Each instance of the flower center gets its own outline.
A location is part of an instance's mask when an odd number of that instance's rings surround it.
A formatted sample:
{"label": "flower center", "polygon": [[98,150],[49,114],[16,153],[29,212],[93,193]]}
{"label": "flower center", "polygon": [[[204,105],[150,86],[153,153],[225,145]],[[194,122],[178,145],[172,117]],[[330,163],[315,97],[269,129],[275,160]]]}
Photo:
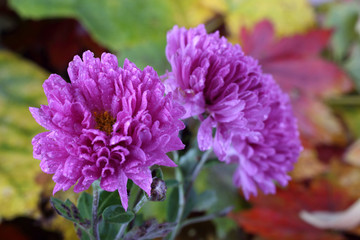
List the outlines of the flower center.
{"label": "flower center", "polygon": [[96,127],[96,129],[98,129],[110,135],[112,131],[112,127],[115,122],[115,120],[108,111],[106,111],[102,113],[94,112],[93,115],[97,124]]}

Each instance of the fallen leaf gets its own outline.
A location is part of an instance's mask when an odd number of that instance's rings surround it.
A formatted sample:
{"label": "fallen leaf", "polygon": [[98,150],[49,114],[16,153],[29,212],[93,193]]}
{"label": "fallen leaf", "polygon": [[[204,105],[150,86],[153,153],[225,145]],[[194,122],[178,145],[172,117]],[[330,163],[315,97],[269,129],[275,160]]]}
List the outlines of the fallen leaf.
{"label": "fallen leaf", "polygon": [[241,29],[240,38],[244,52],[259,60],[260,65],[265,73],[272,74],[283,90],[289,93],[292,101],[294,112],[299,121],[299,127],[303,137],[312,144],[337,142],[343,145],[346,137],[341,125],[338,120],[333,114],[330,108],[324,104],[324,99],[330,97],[339,95],[352,89],[352,83],[343,70],[333,63],[322,58],[320,53],[325,47],[331,35],[331,30],[315,30],[302,35],[298,35],[279,39],[275,39],[273,25],[268,21],[262,21],[256,25],[253,31],[250,31],[245,28]]}
{"label": "fallen leaf", "polygon": [[296,181],[311,179],[318,176],[323,173],[328,169],[326,165],[318,160],[318,158],[315,150],[313,149],[305,148],[301,153],[299,158],[297,162],[296,162],[294,166],[294,170],[290,172],[292,178]]}
{"label": "fallen leaf", "polygon": [[49,76],[44,70],[32,63],[6,51],[0,51],[0,137],[0,218],[12,218],[18,215],[34,215],[37,211],[37,205],[41,189],[40,185],[36,184],[36,176],[40,172],[39,161],[34,159],[32,155],[32,147],[31,140],[33,136],[42,131],[40,126],[34,121],[28,109],[29,106],[37,106],[46,102],[43,96],[42,82]]}
{"label": "fallen leaf", "polygon": [[249,199],[253,206],[250,210],[242,211],[231,215],[246,232],[258,235],[268,240],[322,240],[345,239],[341,234],[334,232],[328,232],[314,227],[301,220],[298,213],[303,210],[312,211],[319,210],[336,211],[346,209],[349,205],[355,201],[342,189],[336,188],[328,182],[324,180],[318,181],[312,181],[308,187],[302,184],[293,182],[285,189],[280,189],[276,195],[262,195]]}
{"label": "fallen leaf", "polygon": [[260,21],[267,19],[273,23],[275,27],[275,32],[277,36],[290,36],[296,34],[305,32],[315,25],[315,16],[314,11],[307,0],[269,0],[265,1],[261,0],[243,0],[241,1],[234,0],[230,1],[227,1],[229,5],[229,11],[226,15],[226,23],[229,28],[230,34],[233,39],[236,39],[241,28],[252,28]]}
{"label": "fallen leaf", "polygon": [[359,139],[353,143],[347,150],[344,156],[344,160],[345,162],[350,164],[354,166],[360,167],[360,139]]}
{"label": "fallen leaf", "polygon": [[[10,7],[18,13],[22,17],[30,19],[41,19],[65,17],[71,17],[77,19],[98,43],[104,47],[117,54],[121,61],[127,58],[142,68],[150,64],[158,71],[164,72],[168,64],[163,53],[166,45],[166,32],[176,24],[188,27],[193,27],[201,23],[204,23],[216,15],[219,9],[225,8],[225,2],[220,0],[171,0],[167,1],[159,0],[146,1],[138,0],[94,0],[90,1],[82,0],[34,0],[30,1],[26,0],[9,0]],[[71,36],[71,30],[67,33],[52,33],[60,38]],[[61,42],[56,42],[59,47],[53,48],[61,51]],[[58,53],[56,50],[52,50],[52,52]]]}
{"label": "fallen leaf", "polygon": [[323,229],[344,230],[350,230],[360,225],[360,200],[358,200],[347,209],[343,211],[336,212],[324,211],[315,211],[311,212],[307,211],[301,211],[299,216],[303,220],[309,224],[317,228]]}
{"label": "fallen leaf", "polygon": [[360,168],[356,167],[352,166],[354,165],[345,164],[339,161],[332,161],[329,167],[329,178],[332,179],[332,182],[337,185],[346,190],[347,194],[351,196],[356,198],[360,198],[360,191],[359,193],[360,185]]}

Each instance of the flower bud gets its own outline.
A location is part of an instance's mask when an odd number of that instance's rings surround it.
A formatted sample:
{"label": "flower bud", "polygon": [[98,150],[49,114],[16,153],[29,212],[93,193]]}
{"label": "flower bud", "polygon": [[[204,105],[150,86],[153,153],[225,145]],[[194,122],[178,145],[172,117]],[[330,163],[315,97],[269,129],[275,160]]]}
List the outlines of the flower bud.
{"label": "flower bud", "polygon": [[167,188],[165,183],[162,179],[155,177],[154,176],[151,186],[151,194],[149,198],[150,201],[164,201],[166,198],[166,194]]}

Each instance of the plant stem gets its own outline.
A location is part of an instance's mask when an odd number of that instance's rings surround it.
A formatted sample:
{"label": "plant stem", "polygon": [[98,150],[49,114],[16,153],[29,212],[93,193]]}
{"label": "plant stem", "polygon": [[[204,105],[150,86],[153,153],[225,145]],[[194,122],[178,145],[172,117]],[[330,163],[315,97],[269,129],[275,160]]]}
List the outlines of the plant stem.
{"label": "plant stem", "polygon": [[196,223],[198,223],[211,220],[215,218],[220,217],[226,216],[229,212],[233,210],[233,209],[232,205],[231,207],[228,207],[218,212],[213,213],[208,215],[203,216],[189,219],[183,222],[183,224],[181,225],[181,229],[182,228],[189,225]]}
{"label": "plant stem", "polygon": [[126,224],[122,224],[120,228],[118,233],[117,234],[115,238],[115,240],[121,240],[128,225],[127,222]]}
{"label": "plant stem", "polygon": [[179,206],[176,221],[175,221],[177,225],[171,234],[169,240],[174,240],[178,232],[181,230],[182,226],[181,221],[183,217],[183,214],[185,206],[185,200],[187,199],[193,185],[193,184],[209,156],[212,151],[212,149],[208,149],[202,156],[200,160],[194,169],[192,173],[190,181],[186,190],[186,193],[184,193],[184,183],[182,174],[180,168],[176,168],[176,178],[180,184],[179,185]]}
{"label": "plant stem", "polygon": [[181,224],[180,223],[183,215],[185,204],[184,188],[183,184],[183,179],[181,171],[182,170],[178,167],[175,172],[176,178],[177,179],[179,183],[179,188],[178,186],[179,192],[179,206],[176,221],[175,221],[177,225],[171,234],[169,240],[174,240],[177,234],[180,229]]}
{"label": "plant stem", "polygon": [[[133,211],[136,214],[141,208],[148,200],[148,199],[145,193],[143,193],[143,195],[139,202],[134,206]],[[126,224],[122,224],[115,238],[115,240],[119,240],[122,239],[126,229],[129,223],[124,223]]]}
{"label": "plant stem", "polygon": [[200,160],[196,166],[193,172],[192,171],[191,181],[190,181],[186,190],[185,198],[187,199],[194,182],[195,182],[196,179],[200,172],[200,171],[208,159],[209,156],[212,151],[212,149],[209,149],[203,154]]}
{"label": "plant stem", "polygon": [[145,193],[144,192],[143,196],[133,209],[133,212],[136,214],[148,200],[148,199]]}
{"label": "plant stem", "polygon": [[98,228],[98,214],[99,196],[99,187],[98,182],[94,182],[92,185],[93,189],[93,197],[92,214],[92,218],[93,236],[94,236],[96,240],[100,240],[100,238]]}

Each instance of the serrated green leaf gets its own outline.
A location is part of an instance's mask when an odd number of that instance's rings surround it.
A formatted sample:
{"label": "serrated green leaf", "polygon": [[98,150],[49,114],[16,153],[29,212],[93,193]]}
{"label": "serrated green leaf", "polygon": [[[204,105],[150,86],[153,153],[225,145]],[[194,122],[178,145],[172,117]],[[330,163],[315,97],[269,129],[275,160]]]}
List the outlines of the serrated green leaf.
{"label": "serrated green leaf", "polygon": [[155,239],[159,238],[164,237],[172,231],[176,225],[175,223],[162,223],[160,224],[154,219],[146,221],[141,227],[136,227],[126,234],[124,240],[140,240]]}
{"label": "serrated green leaf", "polygon": [[208,190],[206,191],[205,191],[199,195],[198,196],[195,203],[194,210],[199,211],[205,211],[212,207],[216,202],[217,200],[216,192],[213,190]]}
{"label": "serrated green leaf", "polygon": [[114,205],[106,208],[103,213],[103,219],[107,222],[111,223],[122,224],[127,223],[134,219],[135,215],[132,211],[129,210],[125,212],[124,208],[120,205]]}
{"label": "serrated green leaf", "polygon": [[112,205],[117,205],[121,203],[118,191],[110,192],[105,191],[101,191],[99,200],[98,215],[101,215],[106,208]]}
{"label": "serrated green leaf", "polygon": [[51,197],[50,202],[58,214],[71,221],[77,223],[81,223],[82,221],[82,217],[81,219],[80,213],[76,206],[69,200],[68,199],[64,202],[59,199]]}
{"label": "serrated green leaf", "polygon": [[92,218],[92,205],[93,199],[92,195],[89,194],[85,192],[83,192],[78,199],[77,205],[79,209],[80,213],[83,218],[90,219]]}

